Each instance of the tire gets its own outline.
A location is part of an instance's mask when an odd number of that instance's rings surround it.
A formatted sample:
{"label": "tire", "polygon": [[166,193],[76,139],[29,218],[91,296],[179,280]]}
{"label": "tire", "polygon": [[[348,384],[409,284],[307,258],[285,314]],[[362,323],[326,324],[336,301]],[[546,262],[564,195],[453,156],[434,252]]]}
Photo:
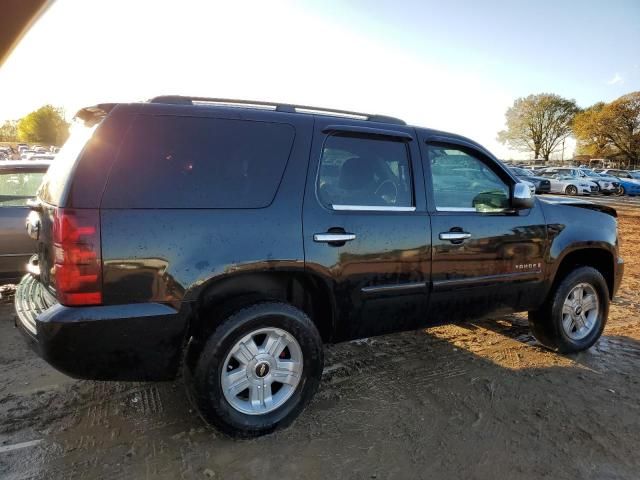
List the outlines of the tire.
{"label": "tire", "polygon": [[[312,398],[320,383],[324,363],[322,340],[316,327],[306,314],[290,305],[277,302],[262,302],[240,310],[226,318],[213,332],[204,345],[192,372],[185,376],[189,396],[204,420],[229,436],[246,438],[264,435],[289,425],[301,412]],[[281,364],[295,365],[297,360],[299,373],[291,373],[287,381],[280,383],[275,380],[283,378]],[[225,380],[234,385],[247,384],[247,389],[231,394],[229,385],[223,386],[223,379],[239,378],[239,381]],[[263,385],[262,396],[268,391],[273,395],[271,404],[259,397],[259,385]],[[284,349],[270,357],[266,352],[270,345],[274,345],[274,351],[278,351],[278,344],[286,344]],[[249,360],[251,355],[244,356],[243,351],[259,352]],[[258,392],[255,406],[252,402],[254,392]],[[264,338],[262,345],[258,342],[263,334]],[[244,358],[243,363],[238,362],[237,358]],[[239,347],[240,343],[251,347]]]}
{"label": "tire", "polygon": [[[591,267],[578,267],[555,284],[542,307],[538,310],[529,312],[529,322],[532,333],[541,344],[549,349],[563,353],[570,353],[582,351],[591,347],[600,337],[604,329],[608,315],[609,307],[609,291],[606,281],[600,272]],[[565,302],[570,302],[575,299],[574,289],[583,285],[585,303],[589,295],[595,293],[595,300],[597,304],[597,311],[590,310],[582,316],[590,321],[585,322],[583,331],[567,329],[566,324],[572,325],[571,315],[566,314],[566,308],[571,309]],[[576,308],[581,305],[576,304],[574,313],[579,313]],[[586,323],[591,323],[590,329],[586,327]]]}
{"label": "tire", "polygon": [[617,195],[622,196],[624,196],[626,193],[625,189],[622,185],[618,187],[618,190]]}
{"label": "tire", "polygon": [[565,189],[565,194],[573,196],[577,195],[578,193],[577,187],[576,187],[573,185],[568,185]]}

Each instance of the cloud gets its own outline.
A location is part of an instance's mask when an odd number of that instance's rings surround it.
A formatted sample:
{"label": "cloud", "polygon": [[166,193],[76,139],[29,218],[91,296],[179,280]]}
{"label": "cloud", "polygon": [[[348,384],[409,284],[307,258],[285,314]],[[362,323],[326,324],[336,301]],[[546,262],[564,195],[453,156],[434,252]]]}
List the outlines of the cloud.
{"label": "cloud", "polygon": [[608,81],[607,80],[607,84],[612,85],[624,83],[624,79],[623,78],[620,74],[616,72],[612,78]]}

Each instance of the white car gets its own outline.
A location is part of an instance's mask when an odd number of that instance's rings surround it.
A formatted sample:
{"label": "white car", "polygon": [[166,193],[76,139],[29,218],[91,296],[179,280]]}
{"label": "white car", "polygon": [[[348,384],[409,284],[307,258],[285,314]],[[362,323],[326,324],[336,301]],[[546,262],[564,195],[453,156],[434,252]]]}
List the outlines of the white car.
{"label": "white car", "polygon": [[619,185],[616,178],[604,175],[599,174],[588,168],[577,168],[580,177],[593,182],[597,183],[600,192],[606,195],[616,193],[618,189]]}
{"label": "white car", "polygon": [[550,179],[550,193],[558,193],[570,195],[589,195],[597,193],[599,188],[596,183],[586,180],[576,178],[570,175],[557,173],[545,173],[544,176]]}

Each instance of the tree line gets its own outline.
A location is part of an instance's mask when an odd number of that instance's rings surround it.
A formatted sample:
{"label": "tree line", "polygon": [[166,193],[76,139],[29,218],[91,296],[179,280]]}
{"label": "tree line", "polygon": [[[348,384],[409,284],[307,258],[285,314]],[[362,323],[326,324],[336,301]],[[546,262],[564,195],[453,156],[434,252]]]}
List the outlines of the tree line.
{"label": "tree line", "polygon": [[63,109],[55,107],[51,105],[45,105],[18,120],[9,120],[0,125],[0,142],[18,142],[35,143],[53,146],[60,146],[65,142],[69,135],[69,128],[70,124],[65,120]]}
{"label": "tree line", "polygon": [[585,109],[579,108],[575,100],[564,98],[558,95],[545,93],[516,99],[511,107],[505,113],[506,129],[499,132],[497,137],[499,141],[519,151],[532,152],[536,159],[541,158],[548,161],[552,153],[557,152],[565,140],[572,135],[576,139],[577,147],[576,154],[592,158],[604,158],[618,161],[632,168],[640,168],[640,92],[631,92],[609,103],[599,102]]}

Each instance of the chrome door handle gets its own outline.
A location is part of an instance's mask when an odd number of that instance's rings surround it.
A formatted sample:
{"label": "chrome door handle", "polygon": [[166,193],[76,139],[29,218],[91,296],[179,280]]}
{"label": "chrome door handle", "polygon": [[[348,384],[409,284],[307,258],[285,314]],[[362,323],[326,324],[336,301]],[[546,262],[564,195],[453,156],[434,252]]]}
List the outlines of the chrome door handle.
{"label": "chrome door handle", "polygon": [[466,232],[443,232],[439,234],[439,238],[442,240],[455,241],[461,241],[467,239],[471,237],[471,234]]}
{"label": "chrome door handle", "polygon": [[354,240],[356,237],[356,235],[351,233],[322,233],[318,234],[314,234],[313,239],[316,242],[334,243],[350,241]]}

